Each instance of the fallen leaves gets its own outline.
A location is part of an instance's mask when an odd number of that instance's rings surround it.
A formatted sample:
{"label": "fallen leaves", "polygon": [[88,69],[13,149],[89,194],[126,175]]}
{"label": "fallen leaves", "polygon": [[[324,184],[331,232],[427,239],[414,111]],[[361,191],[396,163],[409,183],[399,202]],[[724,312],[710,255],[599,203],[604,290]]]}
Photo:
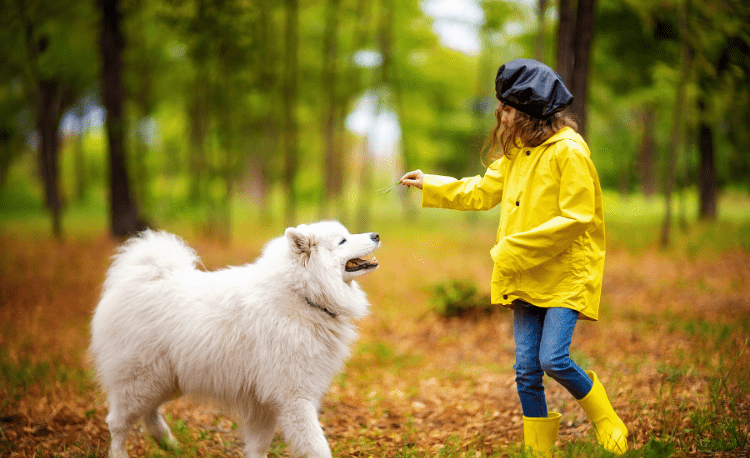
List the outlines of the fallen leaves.
{"label": "fallen leaves", "polygon": [[[405,449],[419,456],[435,456],[441,451],[452,456],[490,456],[514,449],[522,437],[522,417],[515,387],[512,315],[505,308],[467,318],[442,319],[429,310],[429,286],[459,272],[468,272],[484,292],[489,271],[484,247],[467,244],[445,251],[435,239],[424,243],[422,257],[434,259],[430,264],[401,254],[408,241],[393,240],[393,248],[380,250],[380,270],[360,281],[373,304],[372,316],[360,323],[361,334],[343,374],[336,377],[322,405],[321,422],[335,456],[402,456]],[[741,250],[693,259],[677,258],[653,250],[635,255],[616,248],[608,252],[600,323],[580,322],[571,348],[578,363],[597,371],[617,411],[631,430],[631,446],[642,447],[654,438],[677,443],[681,455],[699,456],[711,439],[730,444],[728,434],[748,434],[747,422],[732,429],[713,410],[723,407],[726,421],[750,418],[747,379],[750,363],[746,346],[750,320],[750,254]],[[104,456],[109,438],[105,420],[108,405],[92,377],[87,360],[88,322],[115,244],[106,237],[66,242],[34,241],[0,232],[0,367],[4,378],[0,380],[0,457],[61,456]],[[241,456],[241,441],[235,421],[211,405],[181,398],[164,406],[174,431],[194,456]],[[549,408],[564,414],[557,445],[591,440],[589,423],[573,398],[555,382],[546,383]],[[198,250],[209,268],[253,259],[264,241],[258,240],[253,247],[224,247],[198,243]],[[140,425],[129,435],[130,456],[143,456],[157,448]],[[269,456],[289,456],[280,435]]]}

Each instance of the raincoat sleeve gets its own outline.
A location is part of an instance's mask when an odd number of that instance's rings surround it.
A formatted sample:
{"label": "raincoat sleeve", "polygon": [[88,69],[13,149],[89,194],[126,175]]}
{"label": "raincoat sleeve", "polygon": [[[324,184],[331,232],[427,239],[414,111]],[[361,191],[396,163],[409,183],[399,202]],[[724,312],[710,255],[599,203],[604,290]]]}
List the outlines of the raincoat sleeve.
{"label": "raincoat sleeve", "polygon": [[423,180],[422,197],[422,207],[443,208],[461,210],[489,210],[501,202],[504,183],[502,171],[502,159],[491,163],[483,177],[477,176],[458,180],[454,178],[435,175],[425,175]]}
{"label": "raincoat sleeve", "polygon": [[566,147],[560,150],[558,156],[550,162],[550,167],[557,167],[559,175],[559,192],[558,196],[559,214],[528,230],[507,235],[490,251],[494,261],[501,274],[509,275],[533,268],[557,256],[572,245],[575,239],[582,235],[595,219],[596,213],[595,193],[598,180],[594,166],[587,154],[577,149]]}

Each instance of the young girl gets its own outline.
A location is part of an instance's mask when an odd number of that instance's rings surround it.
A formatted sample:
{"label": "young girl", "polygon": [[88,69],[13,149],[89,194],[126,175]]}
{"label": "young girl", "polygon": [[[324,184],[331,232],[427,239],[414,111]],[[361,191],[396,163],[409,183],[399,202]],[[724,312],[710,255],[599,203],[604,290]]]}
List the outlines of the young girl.
{"label": "young girl", "polygon": [[422,189],[422,206],[468,210],[486,210],[501,204],[501,216],[495,244],[490,253],[494,263],[491,284],[491,302],[513,308],[516,351],[516,383],[523,411],[525,445],[543,456],[550,456],[557,435],[561,414],[547,410],[543,381],[544,372],[562,385],[577,399],[595,428],[597,441],[610,451],[620,455],[627,450],[627,429],[614,411],[594,371],[585,372],[571,360],[568,352],[577,319],[597,320],[605,250],[601,189],[587,144],[576,131],[576,123],[562,111],[572,102],[572,96],[554,71],[542,63],[527,59],[516,59],[500,67],[496,79],[496,95],[499,101],[495,114],[497,122],[487,139],[489,167],[483,177],[457,179],[424,174],[419,170],[406,173],[400,183]]}

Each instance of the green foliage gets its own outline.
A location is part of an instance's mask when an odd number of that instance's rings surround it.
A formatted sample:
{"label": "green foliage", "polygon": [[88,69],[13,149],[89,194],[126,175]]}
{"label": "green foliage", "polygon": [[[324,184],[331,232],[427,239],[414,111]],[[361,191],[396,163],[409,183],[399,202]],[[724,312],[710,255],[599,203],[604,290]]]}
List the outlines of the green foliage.
{"label": "green foliage", "polygon": [[[737,28],[738,22],[746,23],[750,17],[750,9],[740,1],[730,1],[720,5],[715,2],[696,2],[687,7],[682,2],[639,2],[616,0],[606,0],[599,4],[596,23],[593,79],[591,87],[592,125],[589,141],[595,145],[594,154],[604,152],[608,157],[595,159],[603,185],[629,191],[639,185],[638,168],[639,154],[646,132],[642,119],[643,112],[653,110],[656,115],[656,129],[652,134],[661,172],[658,178],[662,181],[675,100],[675,88],[680,63],[679,50],[681,39],[691,48],[691,69],[685,101],[685,143],[678,166],[678,180],[684,184],[697,182],[699,140],[697,134],[699,124],[711,130],[715,147],[715,156],[719,185],[748,183],[746,170],[750,167],[747,156],[740,158],[737,154],[748,145],[747,129],[721,126],[746,124],[750,113],[743,101],[747,101],[750,93],[743,82],[750,68],[747,52],[750,34]],[[683,11],[690,34],[684,37],[679,34],[678,17]]]}
{"label": "green foliage", "polygon": [[20,218],[43,214],[44,210],[42,194],[38,184],[25,177],[17,175],[12,175],[8,180],[7,186],[0,188],[0,218]]}
{"label": "green foliage", "polygon": [[[718,221],[712,222],[707,221],[703,222],[697,221],[698,196],[695,190],[689,189],[681,192],[673,202],[673,212],[678,222],[673,230],[676,250],[690,253],[693,257],[701,253],[716,251],[725,251],[734,247],[750,247],[750,233],[748,226],[750,222],[750,201],[734,192],[726,192],[719,200],[719,214]],[[604,214],[608,243],[624,247],[632,251],[640,251],[655,246],[663,219],[665,205],[663,195],[647,197],[641,194],[622,195],[605,189],[603,198]]]}
{"label": "green foliage", "polygon": [[12,360],[4,349],[0,349],[0,372],[2,383],[0,387],[9,400],[14,400],[24,396],[31,385],[41,380],[48,380],[52,377],[53,369],[50,363],[45,361],[39,363],[24,359],[17,362]]}
{"label": "green foliage", "polygon": [[641,455],[644,458],[667,458],[673,455],[675,448],[674,443],[651,438],[644,446]]}
{"label": "green foliage", "polygon": [[404,368],[413,367],[421,361],[421,357],[417,354],[401,353],[397,353],[395,349],[385,343],[379,342],[373,343],[361,343],[358,347],[353,361],[348,364],[365,365],[374,365],[380,367],[386,367],[395,373]]}
{"label": "green foliage", "polygon": [[437,284],[432,287],[431,301],[434,310],[442,316],[447,317],[461,316],[471,312],[485,313],[493,309],[489,296],[480,294],[477,285],[473,281],[465,279],[449,279],[441,283]]}
{"label": "green foliage", "polygon": [[85,370],[72,367],[59,361],[44,359],[38,362],[27,357],[12,358],[5,349],[0,348],[0,391],[3,395],[4,401],[0,402],[1,411],[7,402],[13,402],[26,395],[30,387],[41,382],[43,387],[56,382],[70,384],[76,388],[79,393],[91,388],[91,383],[94,375]]}
{"label": "green foliage", "polygon": [[[284,72],[285,8],[281,1],[123,1],[129,171],[139,206],[150,220],[186,207],[205,206],[204,219],[233,219],[231,199],[240,194],[268,212],[293,192],[302,206],[320,206],[330,179],[322,174],[328,146],[323,138],[325,106],[334,103],[337,147],[344,200],[353,198],[349,189],[367,189],[363,161],[378,162],[361,152],[366,140],[346,130],[343,120],[367,91],[378,94],[378,111],[396,113],[402,132],[397,153],[374,165],[377,180],[390,181],[407,167],[462,177],[482,173],[479,156],[483,140],[494,123],[494,73],[499,65],[512,58],[533,56],[536,18],[533,9],[522,2],[501,0],[479,2],[485,17],[477,32],[483,47],[477,56],[443,48],[419,2],[368,2],[341,0],[334,12],[339,27],[335,38],[333,103],[324,97],[331,77],[323,67],[328,5],[324,0],[300,4],[296,80],[299,102],[292,112],[299,127],[299,172],[290,178],[283,175],[289,145],[284,145],[282,82]],[[679,63],[677,14],[682,2],[603,0],[597,7],[589,97],[589,143],[603,186],[629,194],[641,186],[639,151],[645,134],[641,113],[655,110],[656,169],[663,171]],[[42,205],[42,193],[19,194],[5,178],[20,170],[28,183],[37,180],[34,146],[36,82],[50,77],[63,83],[70,102],[62,108],[84,115],[98,103],[98,12],[92,2],[34,0],[29,2],[5,2],[0,23],[0,197],[0,213],[31,206],[30,194]],[[688,14],[695,65],[687,93],[686,140],[678,167],[681,187],[696,183],[699,152],[695,133],[700,122],[713,128],[719,186],[747,186],[750,167],[747,151],[750,90],[745,83],[750,70],[750,37],[745,26],[750,17],[745,1],[732,0],[725,2],[694,2]],[[106,136],[100,126],[61,138],[63,193],[69,200],[83,198],[105,193],[108,184]],[[353,56],[363,49],[388,54],[379,67],[356,66]],[[555,21],[546,20],[544,60],[554,67]]]}
{"label": "green foliage", "polygon": [[3,64],[0,68],[0,188],[8,185],[5,179],[11,167],[23,157],[33,153],[31,136],[36,132],[40,118],[36,112],[38,101],[37,95],[39,84],[45,82],[59,88],[56,98],[62,112],[48,113],[50,119],[63,114],[75,100],[90,91],[97,78],[98,69],[96,57],[96,19],[92,2],[31,0],[21,2],[3,1],[0,7],[3,12],[0,22],[0,60]]}

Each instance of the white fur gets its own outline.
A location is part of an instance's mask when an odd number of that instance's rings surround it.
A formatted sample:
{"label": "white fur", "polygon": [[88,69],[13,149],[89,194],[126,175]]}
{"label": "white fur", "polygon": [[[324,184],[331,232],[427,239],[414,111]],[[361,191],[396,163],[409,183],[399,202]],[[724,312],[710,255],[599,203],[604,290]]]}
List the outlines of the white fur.
{"label": "white fur", "polygon": [[178,446],[158,407],[179,393],[211,399],[239,416],[245,443],[245,454],[248,458],[265,457],[277,426],[281,427],[287,444],[294,453],[311,458],[332,456],[317,416],[321,398],[349,355],[349,345],[356,337],[356,328],[352,321],[367,316],[369,303],[354,278],[365,271],[351,273],[344,270],[346,260],[372,253],[380,244],[377,234],[351,234],[338,222],[323,222],[286,229],[285,235],[269,242],[255,263],[211,272],[198,271],[199,258],[179,237],[163,232],[147,231],[123,244],[106,276],[102,296],[93,317],[91,351],[102,387],[108,391],[109,409],[107,420],[111,435],[110,457],[126,457],[125,440],[136,419],[143,417],[148,430],[163,447],[172,448]]}

